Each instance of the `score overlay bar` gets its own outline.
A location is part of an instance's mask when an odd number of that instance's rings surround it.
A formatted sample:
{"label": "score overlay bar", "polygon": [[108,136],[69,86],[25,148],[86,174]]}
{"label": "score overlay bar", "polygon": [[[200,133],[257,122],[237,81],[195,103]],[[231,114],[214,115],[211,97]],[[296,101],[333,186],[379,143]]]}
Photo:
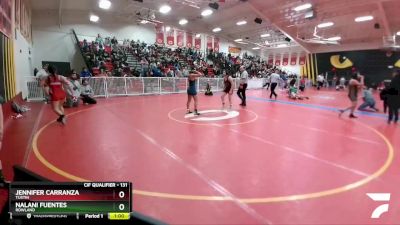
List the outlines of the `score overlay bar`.
{"label": "score overlay bar", "polygon": [[30,216],[34,214],[48,215],[69,215],[76,214],[83,215],[87,214],[94,215],[98,214],[106,215],[110,213],[130,213],[132,210],[132,184],[129,182],[62,182],[58,183],[48,182],[14,182],[10,184],[9,198],[10,216]]}

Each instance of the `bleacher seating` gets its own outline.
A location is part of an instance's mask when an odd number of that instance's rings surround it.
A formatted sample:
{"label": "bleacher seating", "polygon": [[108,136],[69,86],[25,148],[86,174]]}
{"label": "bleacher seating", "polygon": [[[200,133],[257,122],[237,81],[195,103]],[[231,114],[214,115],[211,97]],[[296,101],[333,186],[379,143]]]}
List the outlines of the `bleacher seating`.
{"label": "bleacher seating", "polygon": [[[103,49],[97,42],[87,43],[88,47],[84,48],[84,40],[78,43],[84,55],[86,62],[91,69],[94,76],[105,75],[105,72],[111,72],[111,76],[153,76],[153,68],[161,71],[162,76],[174,75],[178,68],[180,71],[184,66],[189,71],[193,69],[201,69],[208,77],[217,77],[221,75],[223,70],[232,75],[235,75],[242,64],[245,67],[250,76],[259,77],[268,75],[272,69],[278,69],[272,65],[268,65],[266,61],[262,60],[258,57],[248,56],[245,53],[242,58],[228,54],[209,51],[205,54],[190,48],[182,48],[172,49],[154,44],[150,45],[140,42],[125,40],[123,44],[115,44],[117,45],[105,44]],[[141,59],[146,59],[147,63],[141,64]],[[284,75],[284,71],[279,71]],[[106,59],[102,58],[106,56]]]}

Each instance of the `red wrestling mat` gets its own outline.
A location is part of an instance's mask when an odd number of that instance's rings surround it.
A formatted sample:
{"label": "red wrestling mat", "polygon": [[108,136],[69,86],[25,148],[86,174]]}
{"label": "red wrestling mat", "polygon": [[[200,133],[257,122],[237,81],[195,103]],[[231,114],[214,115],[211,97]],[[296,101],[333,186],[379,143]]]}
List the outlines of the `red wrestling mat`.
{"label": "red wrestling mat", "polygon": [[[199,96],[201,116],[185,115],[186,95],[173,95],[120,98],[101,100],[97,106],[83,106],[68,113],[68,124],[64,127],[53,122],[55,115],[46,107],[39,127],[33,139],[33,148],[29,155],[28,168],[50,179],[66,181],[71,180],[132,181],[134,188],[134,210],[173,224],[355,224],[396,223],[398,219],[394,199],[398,199],[400,178],[394,165],[399,163],[398,157],[394,155],[395,148],[400,146],[400,133],[398,128],[386,125],[384,118],[373,115],[360,115],[359,119],[338,118],[337,113],[324,107],[345,107],[348,103],[344,92],[324,92],[307,91],[311,99],[300,103],[321,106],[321,108],[295,104],[286,104],[287,98],[280,95],[279,102],[262,101],[269,94],[265,91],[248,91],[248,105],[245,109],[238,106],[239,100],[234,95],[234,108],[229,111],[221,111],[219,93],[212,97]],[[370,199],[366,194],[372,192],[391,192],[393,200],[392,208],[379,219],[370,219],[372,211],[380,204]]]}

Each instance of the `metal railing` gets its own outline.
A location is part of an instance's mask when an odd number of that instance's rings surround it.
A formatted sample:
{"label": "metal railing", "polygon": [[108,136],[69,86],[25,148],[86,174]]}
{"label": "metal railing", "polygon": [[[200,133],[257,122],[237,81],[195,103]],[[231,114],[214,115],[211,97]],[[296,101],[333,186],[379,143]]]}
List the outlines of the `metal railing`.
{"label": "metal railing", "polygon": [[73,32],[74,39],[76,42],[76,44],[79,50],[80,54],[81,55],[86,67],[92,72],[92,68],[89,67],[88,60],[85,56],[83,50],[82,51],[82,46],[80,46],[80,42],[74,29],[72,29],[72,34]]}
{"label": "metal railing", "polygon": [[[188,86],[187,78],[148,77],[92,77],[87,79],[94,92],[94,97],[104,97],[106,98],[118,96],[132,96],[147,95],[162,94],[185,93]],[[44,100],[43,90],[40,86],[39,80],[35,77],[25,77],[24,81],[23,96],[28,101],[39,101]],[[213,92],[218,92],[223,90],[224,84],[223,78],[199,78],[197,82],[197,92],[205,92],[207,84],[209,84]],[[249,79],[248,84],[248,89],[256,89],[261,88],[265,82],[265,79]],[[239,79],[234,79],[234,87],[236,90],[239,85]]]}

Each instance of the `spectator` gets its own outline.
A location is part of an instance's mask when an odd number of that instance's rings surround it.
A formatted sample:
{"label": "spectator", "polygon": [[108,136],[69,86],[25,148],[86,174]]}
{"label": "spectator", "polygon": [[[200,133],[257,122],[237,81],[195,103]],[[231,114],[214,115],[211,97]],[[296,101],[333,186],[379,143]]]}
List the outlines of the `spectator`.
{"label": "spectator", "polygon": [[337,90],[337,87],[339,84],[338,76],[335,74],[332,79],[332,87],[335,87]]}
{"label": "spectator", "polygon": [[[188,68],[198,67],[203,68],[203,72],[212,76],[219,76],[223,70],[233,75],[238,71],[241,65],[250,73],[251,77],[267,77],[275,68],[277,74],[281,74],[283,82],[287,80],[288,74],[271,65],[269,65],[259,57],[243,54],[242,58],[228,54],[209,51],[205,54],[189,48],[178,48],[173,50],[169,48],[155,44],[151,45],[132,40],[124,39],[121,45],[115,36],[113,38],[107,37],[104,40],[99,34],[89,48],[84,54],[88,66],[92,68],[96,68],[112,70],[111,74],[117,76],[121,75],[119,71],[120,68],[128,67],[132,68],[137,65],[131,64],[127,65],[127,54],[129,51],[140,64],[140,68],[136,71],[129,72],[129,75],[145,76],[147,75],[166,76],[173,76],[182,71],[182,76],[187,76],[188,72]],[[108,46],[112,45],[111,52],[104,50],[104,45]],[[122,75],[127,74],[125,71]]]}
{"label": "spectator", "polygon": [[335,89],[338,90],[342,90],[346,87],[345,86],[346,81],[344,77],[341,77],[339,81],[339,87]]}
{"label": "spectator", "polygon": [[41,69],[37,72],[36,77],[37,77],[39,82],[42,87],[44,95],[44,100],[46,104],[48,104],[50,100],[50,96],[45,93],[47,93],[45,89],[44,83],[47,81],[48,73],[48,64],[44,64],[46,65],[43,65],[42,69]]}
{"label": "spectator", "polygon": [[83,67],[81,72],[80,75],[81,78],[87,78],[92,76],[92,75],[86,67]]}
{"label": "spectator", "polygon": [[89,45],[86,39],[84,39],[82,45],[82,49],[84,52],[88,52],[89,50]]}
{"label": "spectator", "polygon": [[296,77],[292,77],[294,78],[290,79],[289,84],[289,86],[295,86],[295,85],[297,81]]}
{"label": "spectator", "polygon": [[304,92],[306,85],[306,80],[304,76],[303,76],[300,81],[300,85],[299,88],[301,92]]}
{"label": "spectator", "polygon": [[42,69],[39,70],[36,75],[40,80],[42,80],[46,78],[47,78],[48,74],[48,66],[50,65],[46,64],[44,65],[43,65]]}
{"label": "spectator", "polygon": [[266,82],[263,86],[263,87],[267,87],[267,89],[268,91],[271,83],[271,76],[270,75],[266,77]]}
{"label": "spectator", "polygon": [[179,77],[178,78],[182,77],[182,73],[177,66],[175,69],[175,77]]}
{"label": "spectator", "polygon": [[111,39],[111,44],[113,45],[117,45],[118,43],[118,41],[115,36]]}
{"label": "spectator", "polygon": [[95,41],[97,42],[99,46],[103,46],[104,44],[104,40],[99,33],[98,36],[97,36]]}
{"label": "spectator", "polygon": [[79,79],[77,73],[73,70],[72,69],[70,77],[68,78],[68,82],[69,88],[67,88],[67,99],[65,105],[66,108],[77,107],[79,106],[80,89],[81,89]]}
{"label": "spectator", "polygon": [[107,47],[111,46],[111,42],[109,37],[106,37],[104,40],[104,46],[108,46]]}
{"label": "spectator", "polygon": [[97,102],[93,97],[94,93],[87,79],[83,79],[82,82],[81,91],[80,89],[81,93],[82,100],[84,104],[96,104]]}
{"label": "spectator", "polygon": [[213,94],[212,90],[211,92],[211,87],[209,83],[207,83],[206,86],[205,95],[208,96],[212,96]]}
{"label": "spectator", "polygon": [[324,78],[322,74],[319,74],[317,77],[317,90],[320,90],[321,86],[322,88],[324,84]]}
{"label": "spectator", "polygon": [[141,66],[141,76],[143,77],[147,76],[148,72],[149,64],[146,58],[144,57],[143,56],[140,62]]}
{"label": "spectator", "polygon": [[364,87],[363,94],[363,104],[361,104],[358,108],[358,110],[363,111],[368,107],[373,109],[376,112],[380,111],[375,107],[376,102],[373,96],[372,92],[372,88]]}
{"label": "spectator", "polygon": [[181,72],[183,77],[188,77],[189,75],[189,71],[185,65],[182,70],[182,72]]}

